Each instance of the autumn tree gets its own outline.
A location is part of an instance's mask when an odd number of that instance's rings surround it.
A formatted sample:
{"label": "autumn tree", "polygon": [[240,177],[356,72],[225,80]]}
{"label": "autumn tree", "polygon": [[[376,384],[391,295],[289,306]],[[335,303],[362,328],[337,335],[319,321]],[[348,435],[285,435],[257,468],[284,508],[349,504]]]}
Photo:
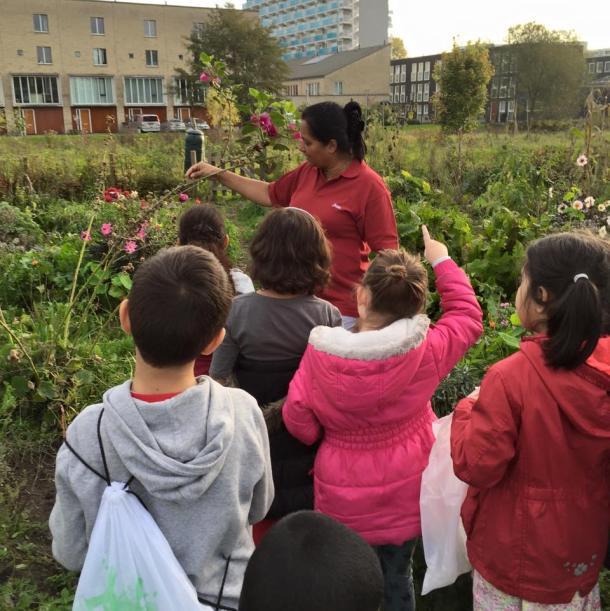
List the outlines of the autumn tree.
{"label": "autumn tree", "polygon": [[407,52],[404,45],[402,38],[390,36],[391,52],[391,59],[394,60],[399,59],[403,59],[407,58]]}
{"label": "autumn tree", "polygon": [[508,32],[507,41],[511,46],[511,52],[515,60],[516,72],[517,97],[526,98],[530,115],[539,118],[552,118],[575,114],[581,97],[581,90],[585,75],[585,63],[583,57],[583,48],[573,32],[560,30],[549,30],[542,25],[532,22],[511,27]]}
{"label": "autumn tree", "polygon": [[245,103],[248,99],[248,91],[250,87],[275,93],[281,93],[283,82],[289,74],[288,67],[281,57],[282,51],[268,29],[260,25],[258,19],[254,19],[245,12],[234,9],[230,3],[223,8],[211,11],[210,18],[192,33],[188,41],[188,48],[191,58],[188,71],[182,70],[177,71],[179,77],[187,79],[193,87],[197,87],[201,66],[199,59],[201,51],[223,60],[226,64],[228,78],[231,84],[240,85],[238,92],[238,102]]}

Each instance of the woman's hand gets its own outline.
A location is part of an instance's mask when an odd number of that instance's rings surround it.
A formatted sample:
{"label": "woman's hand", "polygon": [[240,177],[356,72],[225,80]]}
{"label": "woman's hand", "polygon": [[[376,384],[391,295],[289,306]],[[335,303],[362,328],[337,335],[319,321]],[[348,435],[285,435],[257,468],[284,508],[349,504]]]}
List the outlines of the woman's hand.
{"label": "woman's hand", "polygon": [[446,245],[441,242],[432,239],[426,225],[422,225],[422,232],[424,243],[424,256],[429,263],[432,264],[442,257],[448,256],[448,250]]}
{"label": "woman's hand", "polygon": [[198,179],[207,176],[211,174],[220,173],[221,169],[206,162],[200,161],[189,168],[186,173],[186,177],[192,179]]}

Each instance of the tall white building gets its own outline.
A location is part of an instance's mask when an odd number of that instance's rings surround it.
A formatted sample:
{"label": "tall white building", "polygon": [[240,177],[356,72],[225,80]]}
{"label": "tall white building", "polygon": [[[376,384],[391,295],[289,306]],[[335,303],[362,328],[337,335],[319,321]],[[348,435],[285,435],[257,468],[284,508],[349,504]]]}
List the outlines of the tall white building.
{"label": "tall white building", "polygon": [[387,44],[389,20],[388,0],[246,0],[244,8],[257,10],[262,25],[271,28],[272,33],[278,40],[284,51],[283,58],[288,61],[294,59],[322,56],[363,47],[369,47]]}

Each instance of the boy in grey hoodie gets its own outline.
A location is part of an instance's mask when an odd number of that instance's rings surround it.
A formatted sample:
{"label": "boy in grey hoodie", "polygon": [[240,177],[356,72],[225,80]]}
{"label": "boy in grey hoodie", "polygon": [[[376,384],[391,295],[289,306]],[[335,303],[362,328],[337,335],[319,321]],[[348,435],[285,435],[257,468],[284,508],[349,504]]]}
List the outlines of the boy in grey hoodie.
{"label": "boy in grey hoodie", "polygon": [[50,517],[53,555],[66,569],[81,570],[106,482],[86,468],[82,460],[99,473],[105,473],[97,431],[101,409],[100,434],[111,480],[129,484],[150,512],[197,591],[201,601],[219,610],[237,609],[245,567],[254,549],[250,525],[264,518],[274,497],[267,433],[262,414],[255,400],[242,390],[224,387],[205,376],[195,379],[192,366],[199,354],[211,353],[222,341],[232,293],[224,270],[213,255],[193,245],[166,249],[142,264],[135,275],[129,298],[120,305],[120,318],[123,329],[134,337],[136,356],[133,379],[105,392],[102,403],[86,407],[69,426],[65,437],[82,461],[64,443],[58,453],[56,467],[56,501]]}

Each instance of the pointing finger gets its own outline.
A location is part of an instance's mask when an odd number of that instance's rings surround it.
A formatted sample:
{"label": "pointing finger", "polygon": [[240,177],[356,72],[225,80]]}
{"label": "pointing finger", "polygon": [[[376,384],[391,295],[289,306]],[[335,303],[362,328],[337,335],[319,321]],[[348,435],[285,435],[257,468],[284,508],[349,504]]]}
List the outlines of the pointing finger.
{"label": "pointing finger", "polygon": [[428,243],[431,239],[428,229],[426,225],[422,225],[421,230],[422,228],[422,233],[424,241],[424,243]]}

